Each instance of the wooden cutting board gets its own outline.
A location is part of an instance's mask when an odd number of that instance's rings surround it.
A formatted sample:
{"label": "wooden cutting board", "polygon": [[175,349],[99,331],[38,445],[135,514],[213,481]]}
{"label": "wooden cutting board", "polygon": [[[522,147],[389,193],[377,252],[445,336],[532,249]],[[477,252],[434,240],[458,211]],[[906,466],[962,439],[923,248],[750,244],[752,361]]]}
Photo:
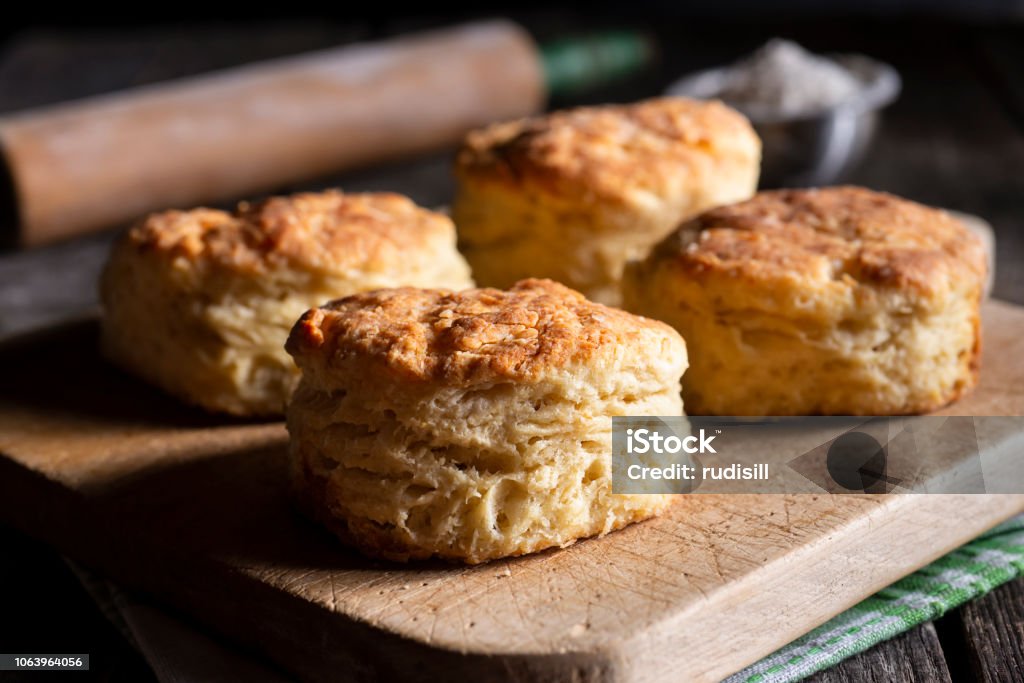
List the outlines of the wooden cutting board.
{"label": "wooden cutting board", "polygon": [[[742,668],[883,587],[1024,508],[1024,495],[829,496],[825,495],[705,495],[684,497],[667,516],[562,550],[470,568],[433,563],[404,566],[365,560],[291,511],[286,496],[286,435],[282,425],[224,421],[192,411],[103,363],[95,353],[96,324],[87,321],[5,345],[0,352],[0,518],[50,542],[69,555],[196,616],[239,643],[264,653],[307,680],[703,681],[716,680]],[[944,413],[971,415],[1024,415],[1024,309],[992,301],[985,309],[985,356],[980,388]]]}

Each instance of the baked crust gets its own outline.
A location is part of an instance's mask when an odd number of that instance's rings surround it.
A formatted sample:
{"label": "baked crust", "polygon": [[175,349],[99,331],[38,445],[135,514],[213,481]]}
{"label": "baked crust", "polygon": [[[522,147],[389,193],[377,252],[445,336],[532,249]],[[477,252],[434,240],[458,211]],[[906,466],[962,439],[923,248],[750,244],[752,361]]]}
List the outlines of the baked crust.
{"label": "baked crust", "polygon": [[240,272],[257,273],[269,269],[286,267],[334,271],[355,266],[362,270],[388,268],[403,251],[434,249],[431,245],[450,236],[453,229],[450,219],[445,215],[419,207],[405,196],[391,193],[345,193],[336,189],[318,193],[303,193],[269,198],[255,203],[241,202],[233,212],[202,208],[187,211],[173,210],[151,215],[129,231],[126,241],[140,250]]}
{"label": "baked crust", "polygon": [[663,323],[591,302],[577,292],[551,280],[527,279],[506,290],[474,289],[459,292],[405,288],[361,293],[309,311],[294,326],[285,348],[294,356],[360,357],[406,379],[463,385],[500,381],[529,382],[573,364],[593,362],[598,355],[615,356],[620,345],[641,342],[642,330],[651,330],[652,336],[676,336],[673,330]]}
{"label": "baked crust", "polygon": [[948,213],[884,193],[849,186],[833,188],[761,192],[750,200],[710,210],[688,222],[658,245],[652,259],[669,259],[694,278],[723,272],[731,277],[756,281],[798,280],[811,287],[830,281],[853,286],[866,285],[907,290],[928,298],[944,296],[954,282],[983,280],[987,267],[983,245],[977,237]]}
{"label": "baked crust", "polygon": [[681,98],[657,98],[633,104],[580,107],[543,116],[496,124],[469,134],[456,160],[457,174],[511,184],[531,182],[555,194],[582,197],[594,194],[606,200],[632,200],[638,190],[659,195],[672,191],[674,176],[689,174],[698,179],[706,174],[706,158],[740,156],[756,164],[760,154],[760,140],[745,117],[718,101],[705,102]]}

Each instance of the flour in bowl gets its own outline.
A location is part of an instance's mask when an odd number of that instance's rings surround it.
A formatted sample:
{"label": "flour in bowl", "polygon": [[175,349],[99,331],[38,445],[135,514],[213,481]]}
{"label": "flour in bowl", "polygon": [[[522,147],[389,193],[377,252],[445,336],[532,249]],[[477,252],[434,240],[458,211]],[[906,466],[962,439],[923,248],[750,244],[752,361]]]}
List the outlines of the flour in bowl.
{"label": "flour in bowl", "polygon": [[727,103],[741,110],[770,111],[776,115],[795,116],[817,113],[836,106],[853,98],[863,86],[856,75],[836,61],[810,53],[794,42],[774,38],[750,56],[738,62],[726,70],[718,96]]}

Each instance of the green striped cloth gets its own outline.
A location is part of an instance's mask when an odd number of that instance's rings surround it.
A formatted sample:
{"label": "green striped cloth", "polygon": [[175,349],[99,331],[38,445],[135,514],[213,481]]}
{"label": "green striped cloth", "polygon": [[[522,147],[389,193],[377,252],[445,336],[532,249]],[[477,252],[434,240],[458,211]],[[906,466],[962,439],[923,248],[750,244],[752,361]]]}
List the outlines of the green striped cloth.
{"label": "green striped cloth", "polygon": [[923,623],[937,618],[944,613],[1024,573],[1024,514],[995,528],[978,538],[879,592],[753,665],[727,679],[727,683],[786,683],[799,680]]}

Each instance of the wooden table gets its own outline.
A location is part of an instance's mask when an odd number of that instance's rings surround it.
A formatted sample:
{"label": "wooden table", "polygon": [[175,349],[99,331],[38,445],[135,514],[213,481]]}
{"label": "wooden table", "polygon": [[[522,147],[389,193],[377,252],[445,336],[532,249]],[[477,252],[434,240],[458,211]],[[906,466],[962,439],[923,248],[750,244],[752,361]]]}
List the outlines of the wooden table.
{"label": "wooden table", "polygon": [[[648,74],[585,96],[585,101],[629,100],[655,94],[680,73],[734,59],[777,33],[790,37],[817,51],[860,51],[888,61],[900,70],[905,82],[903,98],[889,110],[875,146],[850,181],[986,217],[995,227],[999,248],[995,297],[1024,304],[1024,80],[1024,29],[989,29],[919,21],[888,24],[820,21],[729,25],[658,16],[633,23],[652,27],[664,48],[662,63]],[[392,32],[404,26],[279,24],[250,27],[208,27],[197,33],[184,28],[135,31],[81,31],[25,35],[10,43],[0,59],[0,112]],[[819,681],[1024,680],[1024,580],[1015,581],[940,619],[880,645],[812,678]],[[151,676],[142,660],[98,612],[59,557],[45,547],[10,530],[0,529],[0,583],[5,612],[0,640],[5,652],[47,649],[92,652],[94,669],[104,681],[139,681]],[[95,306],[94,281],[111,236],[101,235],[31,253],[0,255],[0,336],[91,310]],[[426,205],[446,203],[451,191],[446,153],[429,158],[323,181],[353,190],[387,189],[405,192]],[[620,22],[553,12],[518,17],[540,37],[579,30],[581,26],[606,27]],[[39,681],[32,673],[23,680]]]}

